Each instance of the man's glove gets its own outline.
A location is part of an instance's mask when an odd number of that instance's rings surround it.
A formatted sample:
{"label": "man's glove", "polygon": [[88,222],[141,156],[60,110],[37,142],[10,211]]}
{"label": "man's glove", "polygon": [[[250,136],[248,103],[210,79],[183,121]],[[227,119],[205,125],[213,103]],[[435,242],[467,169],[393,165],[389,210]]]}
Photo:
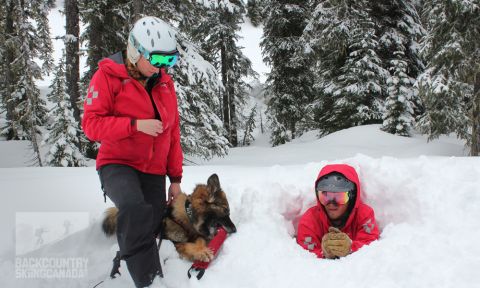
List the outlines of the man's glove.
{"label": "man's glove", "polygon": [[351,253],[351,245],[352,241],[351,240],[346,233],[341,232],[338,228],[330,227],[329,232],[322,237],[322,250],[325,257],[326,258],[330,259],[338,257],[343,257]]}

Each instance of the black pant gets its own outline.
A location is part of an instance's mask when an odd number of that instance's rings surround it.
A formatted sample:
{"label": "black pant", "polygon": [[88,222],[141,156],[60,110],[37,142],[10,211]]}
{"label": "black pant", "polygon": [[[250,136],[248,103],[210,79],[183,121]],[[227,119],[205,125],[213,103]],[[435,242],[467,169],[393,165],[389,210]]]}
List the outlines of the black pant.
{"label": "black pant", "polygon": [[99,173],[100,179],[105,192],[119,210],[117,218],[117,238],[121,256],[126,262],[129,271],[136,287],[145,287],[151,284],[156,275],[162,275],[158,251],[155,239],[160,230],[166,203],[165,176],[143,173],[129,166],[117,164],[110,164],[101,167]]}

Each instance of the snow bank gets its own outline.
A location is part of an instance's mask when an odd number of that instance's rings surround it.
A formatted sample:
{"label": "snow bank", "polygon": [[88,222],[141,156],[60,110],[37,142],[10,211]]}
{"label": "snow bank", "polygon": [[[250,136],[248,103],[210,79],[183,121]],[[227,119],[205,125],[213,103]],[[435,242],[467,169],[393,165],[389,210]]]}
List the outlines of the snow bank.
{"label": "snow bank", "polygon": [[[160,254],[164,264],[165,278],[155,285],[163,287],[316,287],[320,285],[342,287],[468,287],[479,282],[480,250],[476,244],[480,232],[477,220],[480,216],[480,194],[476,192],[480,184],[480,160],[476,158],[455,158],[421,157],[413,159],[400,159],[385,157],[376,159],[361,155],[339,161],[356,167],[362,182],[365,201],[374,208],[382,231],[380,240],[343,259],[337,260],[321,260],[297,246],[293,237],[295,229],[292,223],[301,213],[314,204],[313,183],[319,170],[329,162],[311,163],[303,165],[261,167],[214,166],[186,167],[183,189],[190,192],[196,183],[204,183],[211,173],[217,173],[230,201],[233,221],[237,224],[238,232],[227,239],[219,255],[201,281],[187,279],[186,272],[192,264],[179,258],[171,243],[164,240]],[[12,192],[7,197],[8,207],[2,208],[5,227],[13,223],[12,211],[88,211],[94,221],[100,220],[102,211],[110,204],[103,204],[96,174],[93,168],[68,169],[39,168],[27,168],[20,171],[5,168],[0,175],[0,182]],[[7,287],[58,287],[92,287],[107,276],[116,248],[115,240],[105,238],[99,231],[99,224],[94,222],[88,228],[58,242],[38,249],[29,255],[69,255],[73,253],[89,259],[88,276],[78,280],[27,280],[14,278],[13,269],[14,243],[2,245],[9,248],[0,268],[2,283],[8,283]],[[123,265],[121,279],[107,281],[103,287],[131,287],[130,278]]]}

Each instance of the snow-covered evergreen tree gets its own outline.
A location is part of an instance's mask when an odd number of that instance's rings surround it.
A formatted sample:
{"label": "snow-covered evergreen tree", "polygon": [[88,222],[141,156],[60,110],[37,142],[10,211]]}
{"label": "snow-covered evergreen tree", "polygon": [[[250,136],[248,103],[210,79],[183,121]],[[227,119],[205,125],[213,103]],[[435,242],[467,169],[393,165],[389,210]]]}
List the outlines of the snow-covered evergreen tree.
{"label": "snow-covered evergreen tree", "polygon": [[415,81],[414,78],[409,77],[407,69],[408,65],[404,59],[404,55],[399,51],[395,53],[398,55],[398,59],[391,60],[392,74],[387,80],[387,98],[385,102],[385,112],[383,116],[383,121],[382,130],[392,134],[395,134],[403,136],[410,136],[410,130],[414,122],[414,110],[412,102],[413,97],[415,96],[412,88]]}
{"label": "snow-covered evergreen tree", "polygon": [[389,73],[382,66],[382,60],[377,53],[378,41],[375,23],[371,16],[369,1],[332,1],[328,0],[320,2],[315,8],[312,17],[305,30],[303,40],[307,51],[314,55],[317,78],[315,87],[319,90],[314,105],[316,112],[317,127],[321,129],[321,134],[327,134],[342,129],[358,125],[380,122],[383,104],[382,85]]}
{"label": "snow-covered evergreen tree", "polygon": [[369,17],[368,8],[364,6],[352,11],[356,14],[358,18],[356,22],[357,26],[351,30],[350,38],[351,42],[348,48],[348,56],[345,62],[340,69],[340,75],[332,80],[327,87],[326,91],[331,93],[335,99],[333,110],[334,116],[329,118],[325,124],[342,129],[359,125],[379,122],[381,118],[381,109],[383,108],[382,89],[382,85],[388,74],[382,67],[381,59],[376,50],[378,43],[375,33],[375,28],[373,20]]}
{"label": "snow-covered evergreen tree", "polygon": [[80,115],[81,98],[80,93],[80,57],[79,53],[80,45],[80,27],[79,6],[79,2],[76,0],[65,0],[64,7],[65,19],[66,17],[65,33],[66,33],[64,38],[66,58],[65,60],[66,70],[66,77],[67,89],[66,91],[69,97],[75,120],[80,124],[81,120]]}
{"label": "snow-covered evergreen tree", "polygon": [[[410,129],[413,123],[412,119],[406,122],[392,117],[404,118],[406,114],[387,110],[391,109],[415,112],[421,111],[421,105],[412,81],[396,81],[400,69],[404,69],[405,77],[415,79],[423,67],[418,54],[418,40],[423,34],[420,19],[413,3],[405,0],[387,1],[361,1],[345,0],[341,1],[328,0],[324,1],[311,1],[316,5],[302,39],[307,51],[312,55],[315,63],[317,96],[313,106],[316,112],[316,119],[322,135],[353,126],[372,123],[381,123],[383,119],[390,119],[385,124],[389,123],[390,129],[383,128],[392,133],[405,134],[391,128],[403,125],[392,124],[400,121]],[[396,96],[388,94],[393,88],[389,86],[394,83],[399,86],[397,90],[405,91],[409,96],[405,101],[390,105]],[[384,101],[391,96],[387,108]],[[403,103],[406,107],[400,108],[399,103]],[[397,66],[406,64],[405,69]]]}
{"label": "snow-covered evergreen tree", "polygon": [[427,28],[427,35],[423,43],[423,54],[426,60],[427,66],[426,72],[419,78],[420,94],[425,106],[425,113],[418,124],[422,131],[428,134],[430,139],[436,138],[440,135],[454,132],[461,138],[467,140],[467,144],[471,149],[471,155],[479,155],[480,147],[480,19],[480,4],[474,1],[462,0],[424,0]]}
{"label": "snow-covered evergreen tree", "polygon": [[[224,90],[222,83],[215,67],[205,59],[197,46],[189,40],[194,32],[194,28],[199,26],[205,15],[205,7],[198,3],[185,0],[179,1],[164,1],[163,8],[158,11],[158,17],[169,21],[173,24],[178,22],[177,38],[180,56],[180,60],[170,72],[175,79],[179,106],[181,131],[181,142],[183,151],[186,155],[199,156],[205,159],[209,159],[214,156],[225,156],[229,149],[229,142],[224,136],[223,124],[220,117],[221,113],[220,93]],[[150,10],[159,8],[157,3],[153,1]],[[165,14],[165,9],[170,12]],[[163,16],[168,15],[168,20]]]}
{"label": "snow-covered evergreen tree", "polygon": [[264,4],[265,2],[261,0],[248,0],[246,10],[247,8],[247,16],[250,20],[251,23],[256,27],[262,24],[263,22],[264,10]]}
{"label": "snow-covered evergreen tree", "polygon": [[36,164],[42,166],[38,140],[40,128],[45,122],[46,111],[45,103],[40,97],[40,93],[35,84],[35,79],[42,79],[42,69],[33,59],[38,59],[44,63],[44,72],[48,72],[51,61],[51,41],[48,28],[48,11],[52,2],[42,0],[20,1],[5,1],[5,41],[1,44],[3,69],[6,75],[2,80],[3,84],[2,99],[3,106],[6,110],[6,122],[1,133],[9,139],[19,139],[30,140]]}
{"label": "snow-covered evergreen tree", "polygon": [[408,132],[413,126],[418,113],[422,110],[418,96],[418,91],[414,85],[415,80],[423,69],[423,64],[420,59],[418,47],[418,42],[425,32],[422,26],[420,18],[413,2],[409,0],[398,0],[392,1],[389,0],[385,1],[375,1],[371,2],[372,8],[372,15],[375,20],[379,37],[379,42],[378,53],[382,60],[384,68],[388,70],[390,74],[383,85],[383,92],[387,100],[383,117],[384,121],[382,129],[390,133],[399,135],[408,136]]}
{"label": "snow-covered evergreen tree", "polygon": [[1,60],[3,67],[2,88],[1,103],[6,112],[6,119],[5,124],[1,129],[1,134],[6,136],[8,140],[15,139],[29,139],[32,144],[36,161],[41,165],[40,153],[38,148],[37,137],[40,128],[44,123],[46,113],[45,102],[39,97],[40,93],[33,80],[42,78],[42,70],[33,59],[38,59],[43,62],[43,72],[48,72],[51,60],[51,41],[48,30],[48,15],[48,10],[52,5],[51,1],[38,0],[24,1],[8,0],[3,7],[5,13],[3,23],[5,41],[0,42]]}
{"label": "snow-covered evergreen tree", "polygon": [[179,106],[181,133],[181,141],[183,152],[188,155],[196,155],[208,159],[214,156],[224,156],[228,153],[229,145],[228,140],[224,137],[223,124],[218,115],[220,108],[220,102],[219,93],[223,88],[215,68],[200,55],[193,44],[179,36],[180,50],[180,58],[178,63],[171,71],[175,79]]}
{"label": "snow-covered evergreen tree", "polygon": [[2,127],[6,126],[6,109],[4,101],[4,96],[7,92],[6,85],[7,81],[6,81],[8,68],[6,62],[3,60],[6,60],[6,48],[4,44],[7,42],[6,35],[7,37],[6,28],[6,20],[7,12],[8,5],[0,5],[0,31],[4,31],[4,33],[0,33],[0,43],[5,43],[0,45],[0,75],[3,75],[3,80],[0,81],[0,136],[7,136],[2,134]]}
{"label": "snow-covered evergreen tree", "polygon": [[54,62],[52,54],[53,52],[53,45],[50,39],[49,24],[49,15],[50,9],[54,6],[55,0],[34,0],[32,4],[33,14],[33,19],[36,23],[36,29],[35,33],[37,40],[42,42],[41,44],[37,43],[36,44],[39,55],[36,56],[42,60],[42,73],[49,74],[53,68]]}
{"label": "snow-covered evergreen tree", "polygon": [[304,48],[300,42],[303,31],[309,18],[309,11],[305,1],[293,0],[289,1],[268,1],[267,5],[269,12],[264,24],[264,32],[261,44],[264,61],[271,66],[271,71],[268,75],[265,90],[265,95],[268,99],[268,108],[270,127],[272,131],[270,142],[275,146],[286,142],[300,135],[310,127],[313,116],[306,107],[312,102],[314,95],[313,86],[314,80],[309,61],[304,52]]}
{"label": "snow-covered evergreen tree", "polygon": [[252,143],[254,139],[253,135],[253,131],[256,127],[257,106],[258,105],[255,105],[248,116],[245,125],[244,132],[242,144],[244,146],[248,146]]}
{"label": "snow-covered evergreen tree", "polygon": [[[85,90],[92,76],[98,67],[98,62],[102,59],[126,48],[126,43],[129,26],[132,21],[132,2],[128,0],[79,0],[80,19],[87,25],[81,36],[83,41],[88,41],[88,46],[87,65],[89,69],[84,73],[82,82],[83,82],[82,89]],[[83,96],[87,93],[81,93]]]}
{"label": "snow-covered evergreen tree", "polygon": [[250,88],[244,79],[245,76],[254,75],[250,60],[243,55],[241,48],[237,44],[239,37],[237,33],[240,29],[240,25],[243,20],[243,15],[245,11],[243,2],[236,0],[221,0],[208,2],[206,13],[202,23],[193,33],[193,39],[202,45],[203,55],[209,62],[211,62],[220,73],[224,89],[222,97],[223,123],[227,138],[232,146],[238,146],[238,137],[237,132],[239,119],[242,114],[243,106],[247,92]]}
{"label": "snow-covered evergreen tree", "polygon": [[67,93],[65,63],[65,53],[63,53],[54,75],[54,78],[50,86],[51,91],[47,96],[50,101],[55,105],[49,114],[51,120],[51,124],[49,128],[49,132],[44,136],[44,142],[49,148],[46,157],[46,164],[50,166],[63,167],[74,167],[85,166],[85,159],[78,147],[80,140],[78,137],[79,132],[78,124],[74,118],[69,96]]}

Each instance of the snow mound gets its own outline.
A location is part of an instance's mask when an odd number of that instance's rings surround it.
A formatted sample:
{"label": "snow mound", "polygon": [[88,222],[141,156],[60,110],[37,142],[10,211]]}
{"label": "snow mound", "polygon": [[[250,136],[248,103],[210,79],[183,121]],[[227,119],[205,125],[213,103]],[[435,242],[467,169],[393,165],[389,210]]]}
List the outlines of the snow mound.
{"label": "snow mound", "polygon": [[[401,159],[386,157],[376,159],[363,155],[335,162],[348,163],[358,171],[362,185],[364,201],[374,208],[381,231],[381,239],[345,258],[338,260],[320,260],[296,244],[294,237],[296,219],[315,202],[313,184],[320,169],[332,160],[302,165],[259,167],[207,166],[186,168],[183,189],[190,192],[196,183],[204,183],[210,174],[217,173],[231,205],[232,217],[239,231],[227,238],[218,257],[212,264],[201,281],[187,278],[186,273],[191,264],[179,258],[172,244],[164,240],[160,254],[166,276],[153,287],[316,287],[320,284],[327,286],[348,287],[469,287],[480,280],[477,270],[480,265],[480,248],[476,244],[480,231],[477,220],[480,216],[480,194],[475,192],[480,185],[480,160],[476,158],[419,157],[414,159]],[[93,168],[71,169],[44,169],[26,168],[23,173],[31,176],[29,183],[17,183],[16,196],[33,201],[52,210],[59,209],[66,198],[76,200],[75,207],[91,213],[93,219],[100,219],[103,211],[109,204],[99,205],[98,183]],[[7,287],[90,287],[107,277],[117,245],[100,233],[98,220],[86,229],[59,242],[35,251],[33,255],[67,255],[72,251],[89,259],[88,277],[75,280],[25,280],[12,277],[14,247],[1,266],[2,283],[8,283]],[[58,203],[42,200],[41,191],[32,192],[31,187],[45,188],[39,183],[54,183],[60,170],[69,181],[57,181],[61,185],[47,185]],[[123,263],[121,278],[105,282],[105,287],[131,287],[130,278]],[[11,184],[9,169],[0,175],[2,183]],[[76,187],[65,193],[73,182]]]}

